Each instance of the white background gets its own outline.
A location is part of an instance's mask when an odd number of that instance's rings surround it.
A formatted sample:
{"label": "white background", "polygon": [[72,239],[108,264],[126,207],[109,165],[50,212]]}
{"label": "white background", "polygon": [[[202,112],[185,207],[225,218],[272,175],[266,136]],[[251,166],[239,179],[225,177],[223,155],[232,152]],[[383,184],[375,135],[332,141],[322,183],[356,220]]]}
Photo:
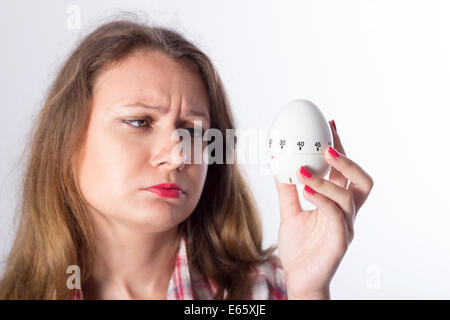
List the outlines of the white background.
{"label": "white background", "polygon": [[[284,105],[294,98],[306,98],[316,103],[328,120],[334,119],[348,157],[356,162],[373,177],[375,184],[369,198],[358,214],[355,227],[356,235],[332,282],[331,295],[335,299],[450,299],[450,205],[448,194],[449,130],[450,74],[450,1],[332,1],[148,1],[2,1],[0,37],[0,96],[1,114],[0,137],[0,258],[5,258],[14,235],[12,227],[18,180],[20,176],[19,156],[33,117],[42,106],[45,91],[54,79],[56,69],[64,60],[76,41],[109,16],[121,10],[137,12],[150,23],[173,27],[197,45],[211,58],[223,80],[230,99],[238,127],[243,129],[268,130],[273,118]],[[262,173],[260,165],[244,164],[243,168],[258,202],[263,221],[265,246],[276,243],[279,223],[278,197],[272,176]],[[302,204],[307,208],[314,208],[302,198]]]}

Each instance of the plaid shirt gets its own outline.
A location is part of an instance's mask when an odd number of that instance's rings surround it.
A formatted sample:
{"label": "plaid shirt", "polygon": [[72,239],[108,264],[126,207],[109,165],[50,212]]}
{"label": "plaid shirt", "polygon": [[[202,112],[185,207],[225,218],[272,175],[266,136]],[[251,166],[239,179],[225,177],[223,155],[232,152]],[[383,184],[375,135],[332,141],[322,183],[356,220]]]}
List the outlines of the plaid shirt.
{"label": "plaid shirt", "polygon": [[[186,250],[186,240],[184,234],[180,239],[176,260],[176,264],[169,284],[166,300],[212,300],[217,289],[210,279],[197,272],[188,268],[188,264]],[[256,267],[252,267],[253,273],[257,278],[252,289],[252,300],[287,300],[287,292],[283,269],[277,256],[267,262]],[[81,289],[75,289],[74,293],[71,300],[83,300],[83,294]]]}

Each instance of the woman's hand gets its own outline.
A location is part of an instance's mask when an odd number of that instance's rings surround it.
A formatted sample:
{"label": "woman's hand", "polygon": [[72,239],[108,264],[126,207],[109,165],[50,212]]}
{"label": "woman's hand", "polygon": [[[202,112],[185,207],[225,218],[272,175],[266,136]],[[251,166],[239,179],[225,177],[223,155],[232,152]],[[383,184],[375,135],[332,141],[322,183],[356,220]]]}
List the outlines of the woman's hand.
{"label": "woman's hand", "polygon": [[[367,198],[374,184],[372,178],[359,165],[347,158],[336,130],[332,127],[335,148],[338,152],[339,157],[334,157],[327,151],[325,159],[331,166],[329,181],[313,175],[309,178],[304,177],[298,169],[297,176],[301,183],[310,187],[316,193],[312,194],[303,189],[304,198],[317,206],[315,210],[303,210],[300,203],[296,185],[282,184],[274,177],[279,197],[281,219],[278,240],[278,246],[279,256],[285,273],[288,295],[288,299],[318,299],[329,298],[329,285],[344,255],[354,236],[353,224],[357,213]],[[350,183],[347,189],[348,180]]]}

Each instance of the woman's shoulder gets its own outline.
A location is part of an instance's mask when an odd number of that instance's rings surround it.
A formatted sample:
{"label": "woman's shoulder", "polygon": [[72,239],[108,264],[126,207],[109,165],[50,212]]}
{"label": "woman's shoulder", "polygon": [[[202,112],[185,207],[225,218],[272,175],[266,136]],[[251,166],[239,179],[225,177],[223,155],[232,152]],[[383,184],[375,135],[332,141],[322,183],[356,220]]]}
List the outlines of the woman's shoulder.
{"label": "woman's shoulder", "polygon": [[273,255],[264,262],[253,266],[253,271],[256,277],[252,291],[253,299],[270,300],[287,300],[287,291],[285,278],[285,274],[278,256]]}

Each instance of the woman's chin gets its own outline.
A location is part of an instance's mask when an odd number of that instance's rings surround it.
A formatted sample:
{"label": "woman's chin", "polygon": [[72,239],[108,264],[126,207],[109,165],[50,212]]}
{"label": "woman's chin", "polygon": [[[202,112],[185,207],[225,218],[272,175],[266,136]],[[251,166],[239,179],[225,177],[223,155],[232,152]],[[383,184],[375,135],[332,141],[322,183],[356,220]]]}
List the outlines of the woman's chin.
{"label": "woman's chin", "polygon": [[174,207],[167,204],[155,204],[154,205],[131,209],[129,215],[123,217],[124,221],[125,219],[130,223],[142,227],[149,231],[164,231],[175,227],[182,222],[183,218],[181,212],[176,212],[179,210],[174,210]]}

